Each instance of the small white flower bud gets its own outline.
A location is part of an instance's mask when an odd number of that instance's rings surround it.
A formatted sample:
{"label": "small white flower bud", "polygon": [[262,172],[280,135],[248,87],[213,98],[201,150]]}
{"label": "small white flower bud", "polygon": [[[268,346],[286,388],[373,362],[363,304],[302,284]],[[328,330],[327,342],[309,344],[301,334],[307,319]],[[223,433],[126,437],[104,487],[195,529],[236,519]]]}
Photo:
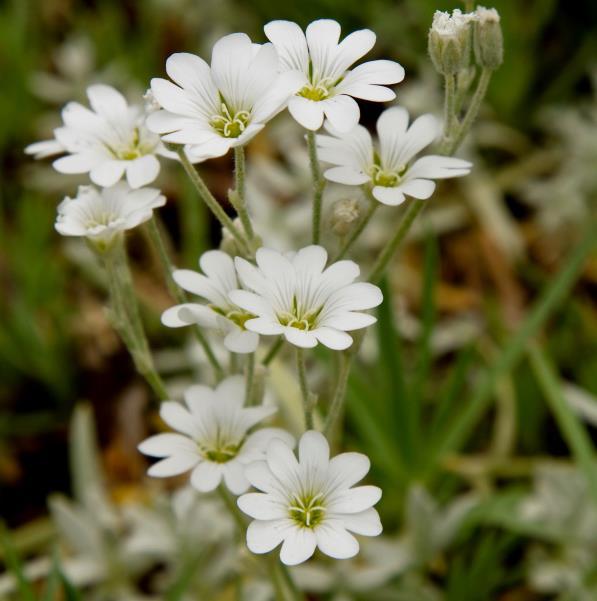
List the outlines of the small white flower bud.
{"label": "small white flower bud", "polygon": [[470,60],[470,23],[477,18],[473,12],[464,14],[457,9],[451,13],[439,11],[435,12],[428,39],[428,50],[433,63],[437,71],[444,75],[454,74],[468,67]]}
{"label": "small white flower bud", "polygon": [[479,5],[476,11],[476,22],[474,30],[474,48],[475,60],[481,66],[493,70],[497,69],[503,63],[503,37],[500,22],[500,16],[495,8],[488,9]]}
{"label": "small white flower bud", "polygon": [[334,233],[339,236],[344,236],[349,232],[353,224],[358,220],[360,213],[360,208],[358,202],[353,199],[341,199],[334,204],[331,219],[331,226]]}

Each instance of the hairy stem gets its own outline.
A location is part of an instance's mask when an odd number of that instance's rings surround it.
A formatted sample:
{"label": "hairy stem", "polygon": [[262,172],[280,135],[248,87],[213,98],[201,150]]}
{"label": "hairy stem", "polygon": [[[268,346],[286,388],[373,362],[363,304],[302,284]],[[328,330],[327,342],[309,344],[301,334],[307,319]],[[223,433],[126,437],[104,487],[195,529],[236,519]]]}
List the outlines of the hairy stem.
{"label": "hairy stem", "polygon": [[255,237],[254,232],[247,208],[245,192],[245,152],[243,146],[234,147],[235,168],[234,172],[235,176],[235,189],[233,193],[229,195],[231,201],[238,214],[244,229],[247,238],[250,243]]}
{"label": "hairy stem", "polygon": [[312,222],[312,240],[313,244],[319,244],[320,240],[321,232],[322,202],[323,192],[325,185],[325,180],[322,175],[317,153],[316,140],[315,131],[307,130],[307,140],[309,159],[313,182],[313,199]]}
{"label": "hairy stem", "polygon": [[297,347],[296,355],[297,357],[297,370],[299,382],[303,403],[305,427],[306,430],[313,429],[314,425],[313,414],[313,404],[310,392],[309,392],[306,374],[304,351],[301,347]]}

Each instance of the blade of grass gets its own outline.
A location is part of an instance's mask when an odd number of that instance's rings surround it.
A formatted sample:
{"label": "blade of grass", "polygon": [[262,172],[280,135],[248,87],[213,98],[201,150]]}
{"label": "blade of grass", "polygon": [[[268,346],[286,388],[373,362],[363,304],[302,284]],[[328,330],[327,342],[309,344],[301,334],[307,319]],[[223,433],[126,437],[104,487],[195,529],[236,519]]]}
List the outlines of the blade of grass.
{"label": "blade of grass", "polygon": [[542,390],[548,405],[554,416],[562,435],[575,458],[580,468],[586,476],[590,492],[597,503],[597,465],[594,447],[588,434],[580,421],[568,404],[562,392],[558,377],[545,353],[536,342],[532,342],[527,345],[527,352],[533,372]]}
{"label": "blade of grass", "polygon": [[439,457],[462,446],[487,408],[496,384],[502,375],[512,369],[518,362],[524,353],[527,342],[532,338],[551,315],[570,289],[578,276],[585,261],[595,247],[597,240],[594,224],[590,223],[581,241],[568,258],[560,272],[551,280],[518,329],[507,342],[494,363],[484,374],[469,400],[460,413],[456,415],[450,427],[445,430],[436,443],[434,451],[436,465]]}
{"label": "blade of grass", "polygon": [[4,554],[4,560],[8,569],[15,577],[19,594],[20,601],[36,601],[34,591],[25,574],[22,563],[12,543],[11,538],[7,529],[3,522],[0,522],[0,545]]}

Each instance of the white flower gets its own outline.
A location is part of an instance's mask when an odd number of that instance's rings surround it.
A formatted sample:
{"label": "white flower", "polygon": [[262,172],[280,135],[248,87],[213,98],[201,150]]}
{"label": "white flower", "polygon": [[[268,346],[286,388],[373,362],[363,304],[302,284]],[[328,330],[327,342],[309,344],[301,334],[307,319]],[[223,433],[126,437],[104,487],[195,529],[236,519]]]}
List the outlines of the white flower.
{"label": "white flower", "polygon": [[98,84],[86,88],[91,110],[76,102],[69,102],[62,111],[63,126],[54,130],[55,140],[34,143],[26,148],[26,152],[40,158],[62,153],[68,154],[53,161],[54,168],[61,173],[70,174],[89,173],[91,181],[99,186],[108,187],[120,180],[126,172],[127,181],[132,188],[138,188],[153,182],[161,169],[156,154],[170,156],[160,143],[159,137],[148,131],[145,125],[145,114],[140,106],[129,106],[123,95],[110,86]]}
{"label": "white flower", "polygon": [[173,279],[184,289],[207,300],[210,304],[187,303],[171,307],[162,314],[162,323],[169,327],[180,327],[192,324],[198,324],[204,327],[217,330],[225,336],[224,344],[228,350],[238,353],[250,353],[256,350],[259,342],[259,334],[245,329],[245,322],[255,316],[241,309],[229,300],[229,292],[240,287],[233,259],[223,251],[214,250],[204,253],[198,261],[203,274],[187,269],[173,271]]}
{"label": "white flower", "polygon": [[160,416],[168,425],[179,433],[164,433],[155,435],[142,442],[138,448],[144,454],[163,459],[149,468],[148,475],[156,477],[167,477],[182,474],[192,469],[190,484],[201,492],[208,492],[217,488],[222,480],[232,493],[240,494],[248,489],[249,483],[244,474],[244,468],[247,464],[262,458],[269,442],[275,439],[286,447],[295,444],[289,432],[276,428],[263,428],[248,435],[248,430],[276,411],[275,407],[260,406],[244,408],[245,388],[244,377],[232,376],[225,379],[214,389],[201,385],[194,385],[187,389],[184,396],[186,405],[171,401],[162,402]]}
{"label": "white flower", "polygon": [[257,316],[244,324],[247,329],[266,335],[284,335],[289,342],[297,346],[307,348],[316,346],[318,341],[331,349],[342,350],[352,345],[352,337],[345,332],[362,328],[372,324],[377,320],[372,315],[357,312],[377,306],[382,302],[382,293],[378,287],[369,283],[354,283],[360,272],[358,265],[352,261],[346,260],[339,261],[326,268],[327,252],[320,246],[312,245],[293,253],[284,254],[261,247],[256,254],[257,267],[238,256],[235,260],[239,277],[245,288],[254,291],[236,290],[229,293],[230,299],[240,307]]}
{"label": "white flower", "polygon": [[58,214],[55,227],[60,234],[67,236],[80,236],[88,238],[96,247],[106,249],[115,238],[125,230],[131,229],[150,219],[154,208],[164,206],[166,199],[159,190],[151,188],[132,189],[124,182],[119,182],[113,186],[99,190],[93,186],[80,186],[76,198],[66,197],[58,207]]}
{"label": "white flower", "polygon": [[344,132],[350,131],[359,121],[360,111],[355,98],[380,102],[392,100],[396,97],[393,91],[383,86],[403,81],[405,71],[398,63],[387,60],[377,60],[364,63],[351,70],[351,65],[370,51],[377,38],[371,30],[359,30],[350,34],[339,43],[340,26],[335,20],[321,19],[311,23],[304,33],[296,23],[288,21],[272,21],[264,27],[265,34],[275,46],[285,70],[299,72],[302,78],[300,89],[289,101],[289,111],[296,121],[309,130],[316,130],[321,127],[325,115],[335,129]]}
{"label": "white flower", "polygon": [[213,47],[211,66],[198,56],[187,53],[175,53],[166,60],[166,72],[175,83],[159,78],[152,79],[151,86],[154,98],[164,109],[151,114],[148,119],[148,127],[153,131],[163,135],[162,139],[168,142],[188,145],[186,149],[190,159],[196,162],[226,154],[230,148],[244,145],[264,127],[265,123],[284,107],[289,97],[301,85],[295,73],[280,75],[277,54],[272,44],[254,45],[246,34],[237,33],[222,37]]}
{"label": "white flower", "polygon": [[299,462],[289,447],[280,441],[272,440],[267,449],[266,460],[252,463],[245,470],[246,476],[254,487],[264,492],[248,493],[240,497],[237,502],[240,509],[254,519],[247,529],[247,546],[253,553],[267,553],[283,541],[279,559],[287,565],[299,564],[310,558],[317,547],[325,554],[338,559],[353,557],[359,552],[359,543],[350,532],[367,536],[378,536],[382,530],[378,513],[373,507],[381,497],[381,490],[374,486],[353,486],[369,472],[370,462],[365,455],[358,453],[344,453],[330,459],[328,442],[321,433],[311,430],[302,435],[299,445]]}
{"label": "white flower", "polygon": [[476,20],[477,16],[475,13],[463,13],[458,9],[454,9],[452,13],[441,11],[435,11],[431,28],[433,32],[439,35],[450,38],[468,33],[468,27],[471,22]]}
{"label": "white flower", "polygon": [[404,201],[406,195],[421,199],[428,199],[436,189],[433,180],[463,176],[470,172],[472,164],[461,159],[436,155],[427,155],[409,164],[415,155],[435,140],[439,132],[439,123],[430,113],[419,117],[409,126],[409,114],[403,107],[392,107],[382,113],[377,122],[377,131],[379,139],[379,148],[375,148],[369,132],[360,125],[346,135],[318,135],[317,140],[320,160],[336,165],[324,172],[328,180],[347,185],[359,185],[370,183],[373,195],[381,203],[388,205],[398,205]]}

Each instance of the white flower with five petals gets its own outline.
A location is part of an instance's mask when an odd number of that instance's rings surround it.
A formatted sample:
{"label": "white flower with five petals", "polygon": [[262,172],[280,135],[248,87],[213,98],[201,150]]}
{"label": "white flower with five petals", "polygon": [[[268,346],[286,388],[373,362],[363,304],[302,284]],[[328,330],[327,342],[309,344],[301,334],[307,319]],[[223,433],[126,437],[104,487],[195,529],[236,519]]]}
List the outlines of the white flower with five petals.
{"label": "white flower with five petals", "polygon": [[213,250],[205,253],[198,259],[202,274],[188,269],[181,269],[173,271],[173,277],[179,286],[191,293],[207,300],[209,304],[185,303],[171,307],[162,314],[162,323],[169,327],[179,327],[195,324],[218,331],[225,336],[224,344],[229,351],[239,353],[250,353],[256,350],[259,342],[259,334],[245,329],[245,322],[255,316],[234,305],[229,298],[229,292],[240,287],[233,259],[223,251]]}
{"label": "white flower with five petals", "polygon": [[91,181],[99,186],[108,187],[119,181],[126,172],[126,180],[132,188],[142,187],[155,180],[160,170],[160,164],[156,155],[173,156],[164,149],[158,136],[148,131],[145,125],[146,115],[141,106],[129,105],[121,93],[108,85],[96,84],[86,89],[91,109],[76,102],[69,102],[62,111],[63,126],[54,130],[55,139],[31,144],[24,151],[38,158],[67,153],[53,162],[54,169],[65,174],[76,174],[89,173]]}
{"label": "white flower with five petals", "polygon": [[249,330],[266,335],[284,335],[289,342],[299,347],[308,348],[316,346],[319,342],[332,349],[341,350],[350,346],[353,340],[347,332],[369,326],[377,320],[374,316],[359,312],[378,306],[383,298],[380,289],[371,283],[354,282],[360,272],[359,266],[351,260],[338,261],[326,268],[327,252],[322,246],[312,245],[293,253],[284,254],[261,247],[256,254],[257,267],[239,257],[235,259],[238,275],[246,290],[235,290],[229,293],[230,299],[237,305],[257,317],[245,321],[244,326]]}
{"label": "white flower with five petals", "polygon": [[60,234],[67,236],[79,236],[88,238],[100,251],[109,247],[113,240],[124,231],[133,228],[150,219],[155,208],[163,206],[167,200],[158,190],[151,188],[132,189],[124,182],[120,182],[113,186],[99,190],[93,186],[80,186],[76,198],[66,197],[58,207],[58,214],[55,227]]}
{"label": "white flower with five petals", "polygon": [[153,131],[162,135],[162,139],[167,142],[186,145],[186,151],[192,161],[197,162],[226,154],[232,147],[243,146],[258,133],[275,114],[284,108],[289,97],[301,85],[297,74],[291,73],[280,74],[277,53],[271,44],[253,44],[247,34],[238,33],[224,36],[213,46],[211,66],[198,56],[187,53],[177,53],[169,57],[166,63],[166,71],[174,83],[161,78],[152,78],[151,87],[154,99],[165,109],[150,114],[147,126]]}
{"label": "white flower with five petals", "polygon": [[373,507],[382,496],[379,487],[365,485],[354,487],[369,472],[370,462],[365,455],[358,453],[343,453],[330,459],[328,442],[321,433],[311,430],[304,433],[299,441],[299,461],[289,447],[280,441],[274,440],[268,446],[265,460],[251,463],[244,472],[251,484],[261,492],[250,492],[239,497],[237,502],[240,509],[254,519],[247,529],[247,547],[256,554],[267,553],[282,543],[280,558],[285,565],[297,565],[309,559],[317,548],[330,557],[343,559],[355,556],[359,550],[359,543],[352,533],[368,536],[377,536],[383,531],[378,513]]}
{"label": "white flower with five petals", "polygon": [[409,126],[409,114],[403,107],[392,107],[382,113],[377,122],[377,132],[379,140],[379,148],[375,148],[370,133],[360,124],[347,135],[317,135],[319,158],[335,166],[325,171],[324,175],[328,180],[347,185],[371,184],[373,196],[381,203],[394,206],[401,204],[408,195],[418,199],[428,199],[436,189],[434,180],[463,176],[469,173],[472,166],[470,162],[456,158],[437,155],[428,155],[420,158],[410,164],[415,155],[435,140],[440,132],[438,121],[430,113],[419,117]]}
{"label": "white flower with five petals", "polygon": [[404,70],[397,62],[386,60],[377,60],[364,63],[349,71],[351,65],[370,51],[375,43],[376,35],[368,29],[353,32],[339,42],[341,26],[334,20],[322,19],[311,23],[304,33],[295,22],[277,20],[269,23],[264,27],[265,34],[275,46],[284,69],[301,73],[301,86],[297,93],[290,99],[288,108],[295,120],[310,131],[320,129],[325,116],[337,131],[349,132],[359,122],[360,110],[354,98],[380,102],[393,100],[396,94],[385,85],[398,83],[404,79]]}
{"label": "white flower with five petals", "polygon": [[227,488],[234,494],[241,494],[249,488],[249,483],[244,474],[244,466],[264,457],[268,444],[275,439],[287,449],[294,445],[293,437],[284,430],[276,428],[264,428],[248,433],[253,426],[277,411],[274,406],[243,407],[245,396],[245,384],[242,376],[229,376],[214,389],[201,385],[194,385],[187,389],[184,396],[186,406],[174,401],[163,402],[160,409],[160,416],[176,433],[163,433],[152,436],[141,443],[138,448],[143,454],[162,459],[149,468],[148,475],[155,477],[170,477],[192,470],[190,481],[192,486],[201,492],[209,492],[217,488],[223,480]]}

